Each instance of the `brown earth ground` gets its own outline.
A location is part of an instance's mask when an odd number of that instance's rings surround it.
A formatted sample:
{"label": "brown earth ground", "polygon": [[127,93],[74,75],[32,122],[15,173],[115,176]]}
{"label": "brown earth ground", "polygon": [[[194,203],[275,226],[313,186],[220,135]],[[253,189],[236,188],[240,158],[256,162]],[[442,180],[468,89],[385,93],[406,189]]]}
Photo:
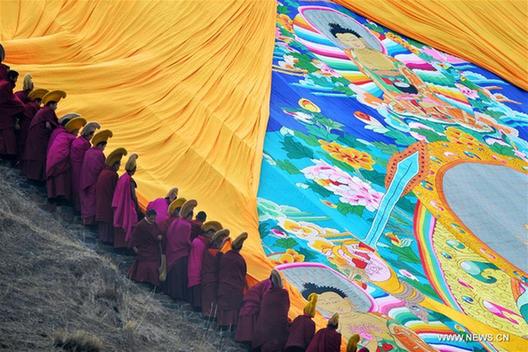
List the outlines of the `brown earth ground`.
{"label": "brown earth ground", "polygon": [[172,351],[243,351],[230,337],[211,329],[206,329],[207,323],[185,303],[173,301],[166,296],[134,283],[126,278],[126,271],[134,258],[113,253],[111,248],[97,243],[95,233],[81,226],[69,207],[55,209],[47,203],[44,188],[28,184],[18,171],[3,164],[0,168],[0,351],[82,351],[73,347],[53,347],[57,336],[73,336],[73,340],[88,340],[88,344],[100,345],[100,351]]}

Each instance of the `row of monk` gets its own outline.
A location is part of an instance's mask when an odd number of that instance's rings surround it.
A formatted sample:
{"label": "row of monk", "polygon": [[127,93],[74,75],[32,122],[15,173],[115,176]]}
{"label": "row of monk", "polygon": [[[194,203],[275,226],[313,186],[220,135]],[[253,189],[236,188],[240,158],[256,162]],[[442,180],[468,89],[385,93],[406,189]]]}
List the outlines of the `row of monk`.
{"label": "row of monk", "polygon": [[[62,91],[50,91],[35,88],[30,75],[25,75],[23,90],[13,93],[19,74],[1,63],[3,52],[0,45],[0,157],[18,163],[29,180],[46,184],[48,199],[60,205],[71,204],[81,215],[82,222],[89,226],[97,225],[99,240],[120,249],[131,249],[136,257],[128,275],[134,281],[151,285],[162,290],[173,299],[188,301],[195,311],[199,311],[208,319],[224,329],[234,330],[236,340],[247,345],[250,350],[263,351],[340,351],[341,335],[338,331],[338,314],[333,315],[326,327],[315,333],[314,317],[317,299],[317,294],[311,294],[303,314],[290,321],[288,315],[290,304],[288,291],[283,288],[281,275],[274,269],[269,278],[248,289],[246,278],[247,270],[246,263],[240,251],[249,234],[243,233],[231,240],[229,231],[216,221],[206,221],[206,213],[200,212],[193,218],[198,202],[178,197],[178,188],[171,189],[165,197],[149,202],[144,218],[138,204],[135,190],[137,186],[133,178],[137,165],[138,154],[133,153],[128,157],[123,175],[118,176],[121,160],[128,152],[123,148],[118,148],[105,157],[104,150],[112,132],[101,128],[97,122],[88,122],[78,114],[70,113],[58,119],[55,112],[59,103],[67,94]],[[355,334],[348,342],[346,351],[356,351],[359,336]]]}

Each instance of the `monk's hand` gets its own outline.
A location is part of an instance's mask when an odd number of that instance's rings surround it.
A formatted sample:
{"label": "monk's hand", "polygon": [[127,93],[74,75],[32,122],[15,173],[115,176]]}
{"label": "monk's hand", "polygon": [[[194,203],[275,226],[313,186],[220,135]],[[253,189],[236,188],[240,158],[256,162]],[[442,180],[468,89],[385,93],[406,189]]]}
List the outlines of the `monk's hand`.
{"label": "monk's hand", "polygon": [[162,236],[160,235],[157,236],[158,241],[161,241],[162,240]]}
{"label": "monk's hand", "polygon": [[47,129],[51,129],[51,126],[49,122],[46,122],[46,126],[45,124],[46,128]]}
{"label": "monk's hand", "polygon": [[133,248],[134,251],[137,255],[138,251],[137,247],[133,247]]}

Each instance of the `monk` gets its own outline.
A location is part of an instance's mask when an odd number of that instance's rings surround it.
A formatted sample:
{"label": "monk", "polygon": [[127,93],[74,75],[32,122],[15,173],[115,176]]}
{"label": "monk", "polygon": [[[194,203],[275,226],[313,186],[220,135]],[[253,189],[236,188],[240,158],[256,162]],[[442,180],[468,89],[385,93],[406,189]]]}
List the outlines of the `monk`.
{"label": "monk", "polygon": [[160,225],[169,218],[168,209],[169,205],[177,198],[178,194],[178,188],[172,188],[164,198],[159,198],[152,201],[147,205],[147,210],[152,209],[156,210],[157,215],[156,218],[156,222]]}
{"label": "monk", "polygon": [[49,138],[51,133],[58,125],[58,120],[55,112],[59,103],[62,98],[66,97],[66,93],[62,91],[50,91],[42,99],[44,107],[37,112],[33,118],[30,125],[26,142],[26,146],[23,159],[23,171],[26,177],[32,181],[41,182],[45,180],[45,166],[47,149]]}
{"label": "monk", "polygon": [[145,218],[138,222],[134,227],[131,237],[131,246],[136,255],[135,261],[128,273],[129,278],[136,282],[147,283],[157,288],[160,284],[159,277],[159,270],[161,255],[161,245],[162,236],[156,221],[156,209],[147,210]]}
{"label": "monk", "polygon": [[271,275],[275,275],[273,270],[269,278],[261,281],[252,287],[245,293],[239,315],[235,338],[237,342],[243,343],[251,345],[253,337],[255,326],[260,310],[261,303],[263,296],[272,286],[271,279]]}
{"label": "monk", "polygon": [[17,71],[11,70],[7,72],[6,79],[0,81],[0,156],[5,159],[12,160],[12,161],[16,159],[17,149],[17,144],[15,132],[16,121],[18,115],[23,113],[25,108],[23,103],[17,98],[13,92],[15,86],[19,75]]}
{"label": "monk", "polygon": [[339,319],[339,315],[335,313],[328,322],[326,328],[321,329],[317,332],[305,352],[339,352],[341,345],[341,334],[337,331]]}
{"label": "monk", "polygon": [[7,75],[7,73],[9,70],[9,66],[3,64],[3,62],[5,58],[5,51],[2,45],[0,45],[0,80],[2,80],[6,79]]}
{"label": "monk", "polygon": [[95,225],[96,199],[95,189],[98,177],[105,166],[105,159],[104,150],[107,144],[108,139],[112,137],[112,132],[109,130],[103,130],[95,134],[92,140],[93,146],[85,152],[81,168],[79,186],[79,191],[81,210],[81,216],[83,224],[90,226]]}
{"label": "monk", "polygon": [[200,235],[202,235],[202,231],[203,232],[201,228],[203,223],[205,223],[207,218],[207,214],[203,211],[199,211],[196,215],[195,219],[193,220],[192,221],[191,239],[193,240],[199,236]]}
{"label": "monk", "polygon": [[247,286],[246,281],[247,268],[245,260],[239,253],[242,248],[244,241],[248,238],[248,234],[244,232],[235,239],[232,243],[231,249],[221,257],[220,262],[219,273],[218,294],[217,299],[218,303],[218,325],[222,328],[227,328],[230,330],[237,326],[239,311],[242,303],[244,290]]}
{"label": "monk", "polygon": [[182,206],[179,214],[179,218],[172,222],[167,232],[166,245],[167,271],[166,293],[172,298],[178,300],[184,300],[189,301],[188,278],[188,259],[191,248],[191,222],[194,208],[198,205],[195,200],[189,200]]}
{"label": "monk", "polygon": [[[170,226],[175,220],[179,218],[179,214],[182,206],[187,200],[184,198],[178,198],[174,200],[170,203],[170,204],[167,211],[169,217],[165,220],[159,224],[160,228],[161,231],[164,236],[164,241],[165,241],[167,233],[168,230]],[[164,249],[165,247],[165,243],[163,247]]]}
{"label": "monk", "polygon": [[29,129],[32,120],[35,115],[41,107],[41,102],[44,95],[48,93],[48,90],[44,89],[34,89],[27,95],[27,102],[24,103],[24,112],[18,115],[18,130],[16,131],[17,143],[17,149],[18,157],[19,161],[22,161],[24,156],[26,142]]}
{"label": "monk", "polygon": [[125,249],[129,247],[133,227],[138,221],[138,214],[139,206],[137,201],[136,192],[137,185],[133,177],[137,169],[137,164],[138,154],[132,153],[129,157],[125,165],[125,172],[120,177],[116,185],[112,201],[114,234],[114,248],[119,249]]}
{"label": "monk", "polygon": [[217,291],[218,285],[219,263],[222,253],[220,250],[229,237],[230,231],[227,229],[222,229],[214,234],[209,244],[209,248],[205,252],[202,260],[201,279],[201,301],[202,313],[205,318],[216,318],[217,306]]}
{"label": "monk", "polygon": [[113,213],[112,202],[114,193],[119,177],[117,173],[121,165],[121,160],[123,156],[127,154],[127,150],[123,148],[118,148],[109,154],[105,161],[105,166],[98,177],[96,185],[96,213],[95,218],[98,228],[98,236],[100,241],[105,244],[114,245],[114,240]]}
{"label": "monk", "polygon": [[71,175],[72,193],[72,197],[74,209],[79,213],[81,209],[80,204],[80,195],[79,197],[80,187],[81,169],[85,153],[91,146],[91,141],[94,136],[96,130],[102,127],[96,122],[89,122],[83,128],[80,136],[79,136],[72,142],[70,154],[72,170]]}
{"label": "monk", "polygon": [[86,120],[81,117],[76,117],[69,121],[65,126],[64,131],[56,136],[49,149],[46,161],[46,179],[48,199],[60,202],[69,201],[71,198],[71,167],[70,156],[71,144],[75,139],[80,129],[86,124]]}
{"label": "monk", "polygon": [[24,104],[26,104],[30,102],[29,95],[33,89],[34,87],[31,74],[26,74],[24,77],[23,82],[23,86],[22,90],[15,92],[15,96]]}
{"label": "monk", "polygon": [[313,293],[308,296],[308,303],[304,308],[304,314],[295,318],[290,327],[289,335],[285,347],[285,352],[301,352],[306,351],[306,349],[310,343],[315,333],[315,323],[313,320],[315,313],[318,295]]}
{"label": "monk", "polygon": [[49,150],[55,139],[58,135],[66,131],[65,128],[66,124],[71,120],[78,117],[82,117],[79,114],[75,113],[68,113],[58,119],[58,125],[51,133],[48,142],[47,150],[47,154],[49,154]]}
{"label": "monk", "polygon": [[[201,311],[201,275],[203,258],[211,240],[215,233],[222,229],[222,225],[216,221],[210,221],[205,223],[201,227],[201,234],[192,240],[191,248],[188,261],[188,287],[190,291],[189,297],[192,309],[197,312]],[[192,224],[191,226],[191,233],[192,231]]]}
{"label": "monk", "polygon": [[288,338],[288,314],[290,306],[289,294],[287,290],[283,288],[281,276],[277,271],[273,271],[271,277],[272,286],[268,291],[264,293],[261,303],[260,310],[256,324],[252,343],[252,347],[258,351],[265,352],[281,352]]}

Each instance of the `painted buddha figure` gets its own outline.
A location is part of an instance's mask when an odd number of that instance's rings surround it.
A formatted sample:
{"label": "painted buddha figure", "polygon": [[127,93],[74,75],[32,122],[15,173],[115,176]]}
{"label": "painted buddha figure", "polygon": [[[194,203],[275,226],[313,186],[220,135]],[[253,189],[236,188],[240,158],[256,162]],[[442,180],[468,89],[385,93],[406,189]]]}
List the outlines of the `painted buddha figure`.
{"label": "painted buddha figure", "polygon": [[460,109],[450,105],[436,97],[423,81],[404,64],[380,51],[372,49],[363,38],[355,31],[335,23],[330,23],[330,32],[341,44],[348,57],[357,65],[361,72],[370,78],[384,93],[384,100],[393,112],[402,115],[411,115],[448,123],[458,123],[473,129],[482,129],[475,117]]}

